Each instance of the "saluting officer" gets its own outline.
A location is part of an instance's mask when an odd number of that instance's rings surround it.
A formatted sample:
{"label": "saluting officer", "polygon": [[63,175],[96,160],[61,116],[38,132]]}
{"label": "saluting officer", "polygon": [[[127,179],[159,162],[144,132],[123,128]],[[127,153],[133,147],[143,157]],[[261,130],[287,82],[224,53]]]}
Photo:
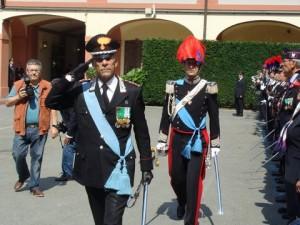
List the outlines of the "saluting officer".
{"label": "saluting officer", "polygon": [[92,64],[96,71],[97,77],[89,82],[78,82],[72,76],[68,75],[55,84],[46,101],[47,106],[51,108],[62,109],[74,105],[75,112],[77,117],[78,127],[78,133],[77,146],[73,176],[76,181],[85,186],[93,216],[96,225],[121,225],[125,207],[133,185],[136,153],[134,151],[131,139],[131,129],[133,126],[138,149],[140,153],[140,160],[142,175],[144,181],[150,183],[152,176],[151,171],[153,167],[150,146],[150,138],[144,112],[145,107],[141,89],[138,85],[122,80],[116,73],[117,59],[115,55],[120,44],[113,40],[107,35],[99,34],[90,39],[86,45],[86,49],[92,56]]}
{"label": "saluting officer", "polygon": [[177,59],[183,66],[186,75],[181,79],[174,81],[168,81],[166,85],[166,95],[160,124],[159,139],[157,146],[158,151],[168,151],[169,173],[171,180],[171,185],[177,197],[178,204],[177,211],[177,216],[180,220],[184,217],[184,225],[198,225],[199,210],[203,188],[203,182],[205,170],[205,160],[209,143],[209,136],[206,127],[206,117],[208,112],[210,119],[210,135],[212,151],[212,157],[219,153],[220,148],[219,137],[220,133],[219,122],[219,116],[217,100],[217,87],[216,83],[209,82],[203,79],[199,76],[200,70],[204,62],[205,54],[205,46],[198,40],[194,36],[190,35],[180,45],[177,52]]}

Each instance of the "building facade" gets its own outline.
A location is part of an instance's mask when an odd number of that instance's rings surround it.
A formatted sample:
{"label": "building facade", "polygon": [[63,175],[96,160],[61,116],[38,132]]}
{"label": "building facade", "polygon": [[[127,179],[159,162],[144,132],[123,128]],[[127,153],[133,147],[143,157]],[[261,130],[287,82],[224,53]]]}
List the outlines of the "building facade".
{"label": "building facade", "polygon": [[108,33],[121,42],[121,50],[118,56],[120,60],[119,73],[123,74],[133,68],[141,66],[141,49],[143,40],[152,38],[175,39],[182,39],[191,33],[200,39],[223,41],[256,41],[300,43],[300,4],[299,0],[195,0],[63,0],[2,0],[0,14],[0,97],[6,96],[8,91],[8,61],[12,56],[16,67],[23,69],[28,58],[39,58],[43,63],[43,76],[50,81],[53,77],[58,77],[75,67],[79,63],[87,60],[89,56],[84,51],[85,42],[97,33]]}

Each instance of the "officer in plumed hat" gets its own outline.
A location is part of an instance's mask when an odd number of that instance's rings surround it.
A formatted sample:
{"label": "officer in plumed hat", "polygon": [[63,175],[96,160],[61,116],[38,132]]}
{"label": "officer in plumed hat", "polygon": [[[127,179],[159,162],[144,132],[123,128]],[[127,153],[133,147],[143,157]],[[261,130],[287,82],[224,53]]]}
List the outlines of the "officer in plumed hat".
{"label": "officer in plumed hat", "polygon": [[62,109],[74,105],[78,123],[78,134],[76,154],[73,175],[75,180],[85,187],[93,217],[96,225],[122,225],[122,218],[128,198],[131,193],[134,180],[135,160],[136,154],[133,148],[131,137],[131,130],[133,128],[137,145],[140,155],[140,164],[143,182],[151,183],[152,175],[152,160],[150,146],[150,138],[144,112],[145,107],[142,95],[141,88],[137,85],[121,79],[116,73],[117,62],[116,53],[119,47],[119,43],[115,41],[108,35],[100,34],[91,38],[86,45],[86,49],[92,56],[91,62],[96,71],[96,78],[90,81],[81,82],[69,74],[54,85],[46,101],[47,107],[58,109]]}
{"label": "officer in plumed hat", "polygon": [[[205,45],[200,41],[190,34],[180,45],[177,52],[177,60],[182,64],[185,74],[181,79],[174,81],[167,81],[166,86],[166,94],[159,131],[159,140],[157,146],[157,150],[161,152],[167,151],[169,166],[169,173],[171,180],[171,185],[177,197],[178,206],[177,209],[177,215],[178,219],[184,219],[184,225],[198,225],[199,211],[203,189],[203,181],[205,174],[205,161],[208,150],[208,146],[211,145],[211,153],[214,158],[220,150],[220,145],[219,138],[220,134],[218,104],[217,103],[217,84],[213,82],[209,82],[205,80],[199,75],[205,58]],[[206,117],[209,113],[210,121],[210,139],[206,126]]]}

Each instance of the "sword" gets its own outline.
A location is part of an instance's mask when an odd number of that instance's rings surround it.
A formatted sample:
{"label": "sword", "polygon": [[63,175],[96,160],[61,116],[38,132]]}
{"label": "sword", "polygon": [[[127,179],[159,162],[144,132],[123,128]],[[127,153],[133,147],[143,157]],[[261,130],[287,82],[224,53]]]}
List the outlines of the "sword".
{"label": "sword", "polygon": [[219,215],[223,215],[224,214],[223,209],[222,203],[221,188],[219,174],[219,169],[218,156],[216,155],[212,158],[214,158],[214,164],[216,179],[217,194],[218,198],[218,213]]}
{"label": "sword", "polygon": [[[271,134],[275,132],[275,129],[274,129],[268,133],[265,137],[264,136],[262,141],[266,141],[264,140],[269,137]],[[250,151],[254,149],[259,145],[261,144],[261,141],[260,141],[251,148],[250,148],[249,152]]]}
{"label": "sword", "polygon": [[147,206],[148,190],[148,183],[146,182],[142,185],[144,185],[143,195],[143,199],[142,214],[142,218],[141,225],[145,225],[146,223],[146,216]]}
{"label": "sword", "polygon": [[130,208],[132,208],[135,204],[140,194],[142,183],[142,179],[138,186],[136,190],[133,195],[129,196],[127,203],[127,207]]}
{"label": "sword", "polygon": [[[271,148],[276,144],[278,143],[278,141],[274,141],[271,145],[268,146],[263,150],[267,150]],[[258,153],[256,156],[251,159],[251,161],[252,161],[265,152],[266,151],[261,151],[263,152]]]}
{"label": "sword", "polygon": [[267,121],[260,121],[259,123],[263,124],[267,124],[273,121],[275,119],[271,119]]}
{"label": "sword", "polygon": [[281,153],[279,152],[278,152],[275,154],[266,161],[258,168],[257,168],[255,172],[258,172],[259,169],[268,163],[279,154]]}

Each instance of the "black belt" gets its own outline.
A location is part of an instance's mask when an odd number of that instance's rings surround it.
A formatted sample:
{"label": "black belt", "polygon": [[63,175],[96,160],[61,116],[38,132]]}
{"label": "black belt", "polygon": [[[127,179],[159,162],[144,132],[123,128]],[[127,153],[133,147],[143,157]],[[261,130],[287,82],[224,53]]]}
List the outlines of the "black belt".
{"label": "black belt", "polygon": [[26,124],[26,128],[37,128],[39,126],[38,123],[28,123],[30,124]]}

